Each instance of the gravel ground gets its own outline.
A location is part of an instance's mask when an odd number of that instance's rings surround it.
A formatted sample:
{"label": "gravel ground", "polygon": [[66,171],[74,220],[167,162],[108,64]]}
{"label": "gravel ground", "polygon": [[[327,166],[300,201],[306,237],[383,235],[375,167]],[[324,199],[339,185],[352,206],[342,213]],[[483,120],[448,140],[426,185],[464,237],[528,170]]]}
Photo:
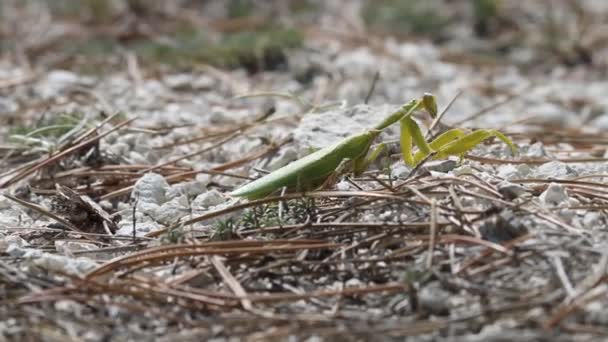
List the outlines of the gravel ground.
{"label": "gravel ground", "polygon": [[[286,2],[254,3],[251,16],[227,19],[231,2],[158,1],[138,13],[135,1],[114,1],[103,18],[93,0],[75,16],[60,16],[43,2],[8,1],[1,8],[0,81],[0,239],[0,336],[6,340],[85,341],[176,340],[391,340],[434,341],[600,341],[608,338],[607,228],[608,170],[605,130],[608,126],[606,21],[608,9],[603,1],[538,1],[531,4],[503,0],[500,15],[484,21],[472,15],[470,4],[485,1],[428,2],[434,11],[429,19],[450,21],[435,32],[393,32],[394,25],[376,27],[362,13],[374,13],[366,2],[306,2],[313,8],[298,13]],[[249,201],[228,195],[234,188],[347,136],[373,126],[400,105],[427,92],[436,95],[441,111],[454,99],[434,133],[453,127],[500,129],[520,147],[516,156],[496,138],[474,148],[464,159],[432,160],[413,170],[400,161],[396,127],[380,135],[389,150],[361,176],[344,175],[332,185],[307,194],[290,193]],[[248,30],[270,13],[273,23],[301,30],[302,44],[246,62],[229,67],[206,61],[177,66],[153,60],[131,46],[96,55],[66,50],[64,41],[80,42],[112,37],[124,43],[142,37],[172,46],[176,23],[186,22],[220,37],[234,30]],[[420,113],[416,118],[424,128],[431,122]]]}

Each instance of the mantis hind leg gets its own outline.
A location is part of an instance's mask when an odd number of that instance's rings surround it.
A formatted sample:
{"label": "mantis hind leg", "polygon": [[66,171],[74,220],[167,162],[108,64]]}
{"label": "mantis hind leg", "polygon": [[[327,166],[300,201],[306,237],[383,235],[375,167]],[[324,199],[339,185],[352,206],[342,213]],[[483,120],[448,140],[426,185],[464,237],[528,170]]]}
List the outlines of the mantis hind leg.
{"label": "mantis hind leg", "polygon": [[354,160],[353,165],[353,172],[355,175],[359,175],[363,173],[369,166],[373,162],[378,159],[381,153],[386,150],[387,146],[383,143],[379,143],[374,149],[368,156],[363,156],[358,158]]}
{"label": "mantis hind leg", "polygon": [[328,176],[325,179],[322,183],[321,188],[327,188],[337,183],[338,179],[344,174],[353,169],[355,161],[348,159],[344,159],[336,169]]}

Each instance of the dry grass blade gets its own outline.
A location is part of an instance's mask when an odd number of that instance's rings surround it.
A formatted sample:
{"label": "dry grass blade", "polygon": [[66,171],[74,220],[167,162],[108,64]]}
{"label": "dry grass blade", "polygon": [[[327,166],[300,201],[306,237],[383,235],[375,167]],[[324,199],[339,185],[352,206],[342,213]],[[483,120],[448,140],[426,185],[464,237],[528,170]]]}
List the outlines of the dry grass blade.
{"label": "dry grass blade", "polygon": [[321,241],[311,240],[272,240],[270,241],[241,241],[213,242],[195,245],[175,245],[159,247],[155,247],[112,260],[87,274],[85,279],[90,279],[122,268],[140,265],[148,265],[151,263],[162,263],[176,259],[174,258],[205,255],[223,255],[246,254],[264,254],[274,252],[290,252],[309,249],[322,249],[331,248],[339,246],[338,244]]}
{"label": "dry grass blade", "polygon": [[84,238],[92,241],[99,242],[95,239],[88,234],[83,231],[68,221],[56,215],[39,205],[25,201],[8,194],[4,194],[3,196],[25,207],[33,210],[56,221],[66,227],[70,229],[76,233],[82,233]]}
{"label": "dry grass blade", "polygon": [[401,200],[401,198],[392,194],[376,192],[356,191],[314,191],[316,192],[286,194],[282,196],[269,197],[238,204],[231,207],[225,208],[210,212],[175,224],[167,228],[154,231],[146,235],[148,237],[155,237],[177,228],[184,226],[188,226],[198,222],[225,215],[231,212],[257,206],[263,204],[288,200],[304,198],[308,197],[313,198],[340,197],[369,197],[381,199],[386,199]]}
{"label": "dry grass blade", "polygon": [[[186,180],[199,173],[214,175],[222,175],[245,179],[250,179],[249,177],[245,177],[233,174],[225,173],[224,171],[234,168],[261,158],[275,152],[281,146],[290,141],[290,139],[286,139],[276,145],[272,145],[264,148],[259,151],[255,151],[240,159],[222,164],[207,170],[185,170],[185,172],[173,174],[167,177],[166,180],[170,183]],[[135,186],[131,185],[108,193],[100,197],[100,200],[109,200],[121,196],[129,195]],[[150,166],[146,166],[147,169]],[[166,166],[162,168],[168,168]]]}
{"label": "dry grass blade", "polygon": [[70,147],[58,153],[53,155],[42,161],[20,172],[0,185],[0,188],[8,187],[10,185],[20,180],[21,180],[46,166],[50,165],[71,154],[94,143],[111,133],[134,121],[137,118],[133,118],[122,122],[107,131],[92,138],[87,139],[76,145]]}
{"label": "dry grass blade", "polygon": [[247,298],[253,302],[258,303],[268,302],[272,303],[280,301],[288,301],[307,300],[313,298],[317,298],[337,296],[351,296],[382,292],[387,293],[404,292],[408,290],[407,284],[403,283],[390,283],[392,284],[375,285],[364,287],[352,287],[336,290],[321,290],[305,293],[276,293],[256,295],[249,295]]}
{"label": "dry grass blade", "polygon": [[237,296],[241,298],[241,303],[244,309],[248,310],[253,312],[254,309],[252,305],[251,300],[247,299],[248,294],[242,286],[234,276],[230,272],[221,260],[220,257],[214,255],[210,257],[210,260],[213,265],[224,281],[233,292]]}

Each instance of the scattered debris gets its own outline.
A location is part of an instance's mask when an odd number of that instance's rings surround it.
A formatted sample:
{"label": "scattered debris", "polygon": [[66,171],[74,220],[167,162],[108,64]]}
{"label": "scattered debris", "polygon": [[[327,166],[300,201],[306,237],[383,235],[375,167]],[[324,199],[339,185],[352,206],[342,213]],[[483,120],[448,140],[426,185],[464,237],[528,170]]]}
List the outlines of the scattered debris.
{"label": "scattered debris", "polygon": [[[0,2],[0,249],[0,340],[114,340],[119,336],[131,340],[404,340],[606,340],[606,268],[608,155],[605,136],[608,84],[605,80],[607,5],[595,0],[522,2],[516,6],[504,1],[369,1],[335,2],[301,1],[149,2],[118,0],[53,2],[8,0]],[[430,138],[455,127],[501,129],[521,147],[515,157],[499,142],[488,140],[459,159],[428,161],[414,170],[399,160],[398,124],[381,134],[387,148],[378,162],[361,175],[340,175],[320,191],[294,193],[277,191],[273,197],[248,202],[228,195],[237,187],[346,136],[369,129],[405,101],[428,92],[435,94],[441,111],[457,93],[462,93],[437,123],[417,112],[414,117]]]}

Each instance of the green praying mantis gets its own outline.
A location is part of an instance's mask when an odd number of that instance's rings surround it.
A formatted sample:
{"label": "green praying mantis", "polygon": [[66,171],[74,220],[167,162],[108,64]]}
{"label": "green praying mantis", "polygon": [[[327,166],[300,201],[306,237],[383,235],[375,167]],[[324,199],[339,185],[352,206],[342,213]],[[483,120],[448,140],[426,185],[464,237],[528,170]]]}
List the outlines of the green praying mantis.
{"label": "green praying mantis", "polygon": [[[412,100],[404,105],[373,128],[347,137],[334,144],[316,151],[281,168],[233,191],[230,195],[252,199],[261,198],[285,187],[291,190],[302,191],[313,190],[323,185],[337,173],[351,172],[359,176],[379,155],[385,146],[382,142],[370,153],[370,149],[374,141],[383,130],[397,122],[400,122],[400,138],[401,154],[406,165],[414,167],[431,155],[433,159],[443,159],[454,155],[461,156],[485,140],[495,136],[509,146],[514,155],[516,151],[516,147],[511,140],[497,130],[489,129],[481,129],[468,133],[464,129],[456,128],[446,131],[431,142],[427,142],[412,115],[417,110],[423,109],[434,119],[437,115],[437,104],[434,96],[430,94],[424,94],[421,98]],[[413,144],[419,149],[413,154]]]}

